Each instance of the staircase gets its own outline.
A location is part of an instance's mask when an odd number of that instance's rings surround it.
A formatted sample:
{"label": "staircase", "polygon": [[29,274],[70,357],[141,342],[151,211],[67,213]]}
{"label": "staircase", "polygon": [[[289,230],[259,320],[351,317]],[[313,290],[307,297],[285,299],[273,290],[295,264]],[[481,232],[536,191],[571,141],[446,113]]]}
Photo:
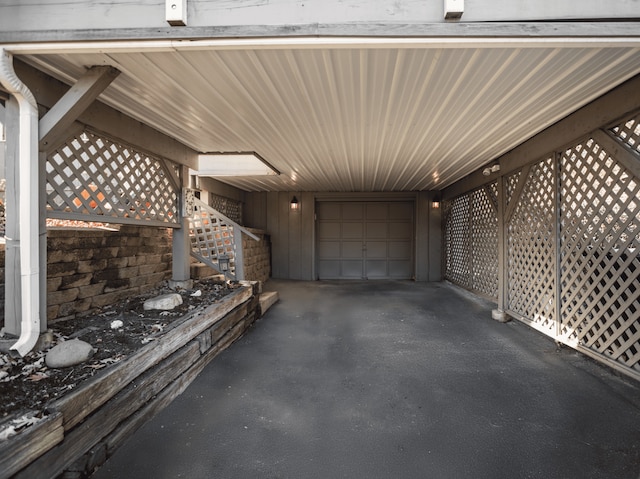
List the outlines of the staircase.
{"label": "staircase", "polygon": [[261,239],[200,200],[194,198],[193,214],[188,218],[189,224],[189,234],[191,242],[191,255],[199,261],[211,267],[222,274],[228,279],[239,281],[244,280],[243,264],[242,233],[257,241]]}

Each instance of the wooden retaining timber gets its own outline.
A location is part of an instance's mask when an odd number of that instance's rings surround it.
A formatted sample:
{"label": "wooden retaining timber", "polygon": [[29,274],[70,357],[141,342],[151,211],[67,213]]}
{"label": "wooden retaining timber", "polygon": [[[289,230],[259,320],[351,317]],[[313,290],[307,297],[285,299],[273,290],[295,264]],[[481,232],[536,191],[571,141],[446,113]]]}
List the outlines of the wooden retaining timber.
{"label": "wooden retaining timber", "polygon": [[226,297],[221,302],[193,312],[175,323],[167,333],[157,340],[146,345],[130,357],[87,382],[72,393],[54,402],[46,419],[0,445],[0,479],[9,477],[34,479],[56,477],[66,471],[69,477],[86,477],[105,461],[127,437],[167,405],[184,390],[211,360],[242,335],[258,316],[259,304],[259,283],[246,283],[243,287]]}

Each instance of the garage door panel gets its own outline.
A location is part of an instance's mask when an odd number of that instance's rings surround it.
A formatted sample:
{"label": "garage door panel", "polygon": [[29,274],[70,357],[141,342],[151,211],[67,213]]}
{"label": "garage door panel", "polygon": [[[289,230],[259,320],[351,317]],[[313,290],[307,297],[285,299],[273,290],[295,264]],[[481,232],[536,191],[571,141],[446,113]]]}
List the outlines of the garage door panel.
{"label": "garage door panel", "polygon": [[341,257],[345,259],[359,259],[363,258],[363,251],[362,242],[359,241],[355,242],[350,242],[346,241],[342,243],[342,252]]}
{"label": "garage door panel", "polygon": [[389,208],[387,203],[370,203],[366,205],[366,220],[385,220],[389,219]]}
{"label": "garage door panel", "polygon": [[347,203],[343,203],[342,212],[342,220],[363,220],[363,205],[360,203],[353,203],[351,204]]}
{"label": "garage door panel", "polygon": [[328,201],[319,203],[316,209],[317,217],[317,235],[318,277],[322,279],[358,279],[362,278],[379,279],[391,278],[396,279],[409,279],[413,277],[413,265],[414,206],[412,202],[388,202],[382,201],[360,202],[337,202]]}
{"label": "garage door panel", "polygon": [[385,223],[366,223],[366,239],[377,238],[381,238],[386,239],[388,236],[388,225]]}
{"label": "garage door panel", "polygon": [[388,262],[385,260],[366,260],[366,277],[369,279],[380,279],[389,277],[388,268]]}
{"label": "garage door panel", "polygon": [[363,236],[363,223],[343,223],[342,228],[342,238],[347,239],[357,239],[361,240]]}
{"label": "garage door panel", "polygon": [[318,253],[319,257],[327,259],[336,258],[340,259],[340,250],[341,245],[340,241],[322,241],[318,243]]}
{"label": "garage door panel", "polygon": [[373,259],[385,259],[386,261],[388,251],[387,250],[387,241],[381,241],[377,242],[375,241],[366,241],[366,257]]}
{"label": "garage door panel", "polygon": [[340,203],[326,202],[321,202],[316,204],[316,211],[317,215],[325,220],[341,220],[341,207]]}
{"label": "garage door panel", "polygon": [[318,224],[317,229],[318,240],[333,239],[340,239],[341,235],[341,224],[337,222],[323,222]]}
{"label": "garage door panel", "polygon": [[343,260],[341,263],[341,277],[351,279],[355,278],[360,279],[362,278],[362,270],[363,266],[361,261]]}
{"label": "garage door panel", "polygon": [[413,224],[408,222],[402,223],[394,222],[396,223],[390,223],[388,227],[389,229],[389,233],[388,237],[391,239],[406,239],[411,237],[413,233]]}

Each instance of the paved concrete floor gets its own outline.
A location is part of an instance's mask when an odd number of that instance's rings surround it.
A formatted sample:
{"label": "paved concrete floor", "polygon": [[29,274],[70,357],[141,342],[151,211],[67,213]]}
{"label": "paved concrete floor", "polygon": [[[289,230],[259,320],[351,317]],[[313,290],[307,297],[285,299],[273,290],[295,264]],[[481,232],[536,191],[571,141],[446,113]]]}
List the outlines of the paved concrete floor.
{"label": "paved concrete floor", "polygon": [[408,478],[638,478],[640,473],[640,384],[617,375],[570,349],[557,350],[553,342],[519,322],[499,323],[491,320],[491,304],[445,284],[425,284],[409,282],[290,282],[270,280],[266,288],[279,291],[281,300],[240,340],[211,363],[181,396],[127,441],[93,477],[97,479],[112,478]]}

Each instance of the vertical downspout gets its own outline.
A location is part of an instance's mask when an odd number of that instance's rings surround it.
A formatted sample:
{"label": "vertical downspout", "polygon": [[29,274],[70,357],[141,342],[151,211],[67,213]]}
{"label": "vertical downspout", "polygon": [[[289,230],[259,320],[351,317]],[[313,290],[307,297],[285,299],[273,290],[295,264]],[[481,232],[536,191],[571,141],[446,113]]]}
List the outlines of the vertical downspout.
{"label": "vertical downspout", "polygon": [[21,288],[21,328],[19,340],[10,348],[10,354],[24,356],[32,350],[38,340],[40,332],[39,253],[39,237],[38,220],[39,216],[38,187],[38,110],[35,98],[28,88],[17,76],[13,67],[13,56],[0,46],[0,82],[5,89],[16,98],[19,107],[18,172],[19,197],[20,266]]}

